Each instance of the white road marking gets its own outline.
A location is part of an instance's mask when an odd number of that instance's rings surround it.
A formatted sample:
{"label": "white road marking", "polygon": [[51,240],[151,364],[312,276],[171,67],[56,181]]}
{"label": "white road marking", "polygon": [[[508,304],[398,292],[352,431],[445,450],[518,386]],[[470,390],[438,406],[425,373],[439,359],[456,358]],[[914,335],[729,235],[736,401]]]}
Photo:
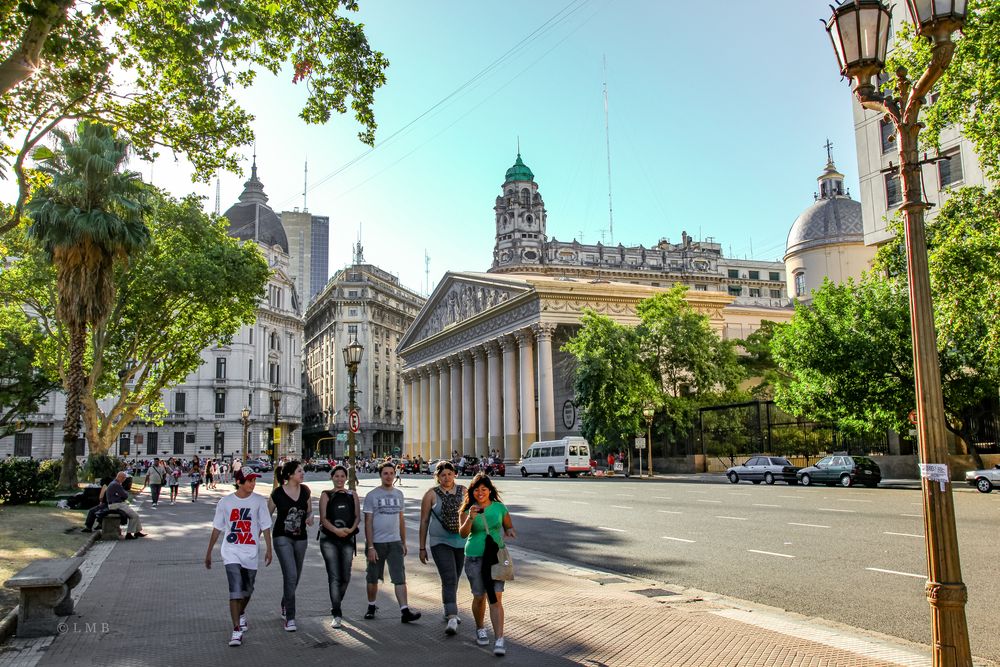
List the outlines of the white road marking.
{"label": "white road marking", "polygon": [[764,504],[754,503],[753,506],[764,507],[778,508],[782,507],[780,505],[772,504]]}
{"label": "white road marking", "polygon": [[793,555],[784,554],[772,552],[756,550],[754,549],[747,549],[748,552],[756,553],[760,554],[786,558],[795,558],[795,556]]}
{"label": "white road marking", "polygon": [[804,496],[800,495],[794,495],[796,496],[788,495],[779,495],[775,497],[781,498],[792,499],[800,500],[799,499],[804,499]]}
{"label": "white road marking", "polygon": [[919,538],[923,539],[925,535],[919,534],[912,534],[892,532],[884,532],[884,534],[888,535],[901,536]]}
{"label": "white road marking", "polygon": [[583,501],[571,501],[572,504],[578,504],[585,505],[589,505],[589,502]]}
{"label": "white road marking", "polygon": [[711,500],[699,499],[695,502],[722,504],[722,500]]}
{"label": "white road marking", "polygon": [[826,529],[831,527],[830,526],[815,524],[801,523],[789,522],[788,525],[791,525],[807,527],[822,528]]}
{"label": "white road marking", "polygon": [[623,529],[615,528],[611,527],[598,526],[599,529],[615,532],[620,532],[622,533],[627,532]]}
{"label": "white road marking", "polygon": [[616,494],[616,496],[621,497],[625,497],[632,498],[636,496],[633,494]]}
{"label": "white road marking", "polygon": [[740,492],[730,492],[729,495],[734,496],[746,496],[748,497],[752,494]]}
{"label": "white road marking", "polygon": [[686,543],[695,543],[695,541],[693,540],[681,538],[666,536],[662,536],[662,539]]}
{"label": "white road marking", "polygon": [[749,520],[748,519],[744,517],[722,516],[717,516],[714,518],[743,521]]}
{"label": "white road marking", "polygon": [[673,514],[677,514],[678,515],[683,513],[679,511],[658,510],[659,513]]}
{"label": "white road marking", "polygon": [[555,499],[552,498],[540,497],[537,499],[550,502],[555,502]]}
{"label": "white road marking", "polygon": [[856,513],[856,511],[852,510],[841,509],[829,508],[817,508],[817,511],[827,511],[831,512],[850,513]]}
{"label": "white road marking", "polygon": [[869,503],[873,502],[872,500],[852,499],[840,499],[842,503],[843,502],[852,502],[865,503]]}
{"label": "white road marking", "polygon": [[655,496],[654,497],[655,499],[668,500],[672,500],[672,498],[671,497]]}
{"label": "white road marking", "polygon": [[922,579],[927,579],[926,575],[909,573],[878,568],[864,568],[870,571],[905,576]]}
{"label": "white road marking", "polygon": [[610,507],[615,508],[622,509],[626,509],[630,510],[635,508],[628,506],[623,506],[611,505]]}
{"label": "white road marking", "polygon": [[923,518],[923,515],[919,514],[902,514],[899,516],[908,517],[919,518]]}

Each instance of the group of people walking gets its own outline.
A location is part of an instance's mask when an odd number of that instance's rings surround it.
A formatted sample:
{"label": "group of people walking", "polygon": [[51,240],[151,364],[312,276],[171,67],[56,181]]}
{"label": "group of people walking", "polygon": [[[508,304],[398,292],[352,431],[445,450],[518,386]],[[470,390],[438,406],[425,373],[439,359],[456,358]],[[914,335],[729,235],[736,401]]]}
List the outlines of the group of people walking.
{"label": "group of people walking", "polygon": [[[441,460],[434,471],[436,485],[422,498],[419,537],[419,562],[434,561],[441,579],[446,635],[456,635],[460,621],[456,595],[463,570],[473,593],[472,614],[476,629],[476,642],[483,647],[490,643],[484,620],[488,607],[495,639],[494,655],[505,655],[502,596],[505,582],[492,579],[490,563],[495,562],[497,550],[505,547],[503,539],[516,537],[511,518],[490,478],[483,473],[475,476],[467,489],[456,483],[457,469],[449,460]],[[258,539],[265,540],[265,566],[277,555],[284,583],[280,610],[285,631],[297,631],[295,594],[305,560],[310,530],[314,525],[310,487],[303,484],[304,469],[300,461],[289,461],[275,471],[279,483],[267,499],[253,492],[259,474],[240,469],[234,472],[236,491],[218,502],[204,563],[211,569],[214,546],[222,535],[221,552],[229,585],[230,611],[233,627],[229,646],[240,646],[248,627],[246,608],[252,595],[257,569]],[[378,613],[377,594],[387,566],[403,624],[417,621],[422,615],[408,606],[405,561],[408,552],[403,493],[394,486],[397,471],[393,462],[383,462],[378,468],[380,485],[366,494],[363,501],[347,487],[348,470],[339,464],[330,471],[333,488],[320,494],[317,534],[327,573],[333,628],[343,628],[343,601],[351,578],[353,561],[357,551],[357,535],[363,531],[368,605],[363,618],[373,620]]]}

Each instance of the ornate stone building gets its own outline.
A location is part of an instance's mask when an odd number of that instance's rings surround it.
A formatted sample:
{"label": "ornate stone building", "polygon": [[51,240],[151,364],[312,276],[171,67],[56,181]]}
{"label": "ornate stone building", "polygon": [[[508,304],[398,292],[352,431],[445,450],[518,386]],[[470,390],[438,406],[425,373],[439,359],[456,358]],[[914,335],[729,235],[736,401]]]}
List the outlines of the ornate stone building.
{"label": "ornate stone building", "polygon": [[404,408],[400,365],[397,349],[403,334],[425,302],[423,297],[400,284],[397,277],[365,261],[360,244],[355,247],[353,263],[336,273],[306,312],[304,356],[305,374],[304,426],[303,435],[305,455],[343,456],[345,452],[348,412],[348,376],[342,353],[343,348],[355,340],[363,345],[364,351],[357,378],[357,401],[362,428],[356,442],[360,453],[390,454],[402,446]]}
{"label": "ornate stone building", "polygon": [[695,309],[707,316],[712,327],[724,338],[745,338],[765,320],[787,321],[792,313],[784,285],[784,265],[779,262],[735,262],[722,257],[720,244],[693,241],[685,233],[679,246],[664,242],[653,248],[619,246],[615,248],[549,241],[545,234],[546,212],[532,173],[519,157],[506,174],[501,196],[496,199],[496,241],[493,266],[488,273],[447,272],[398,345],[403,360],[404,452],[428,458],[451,455],[453,451],[480,455],[496,449],[508,460],[516,460],[532,442],[579,433],[580,423],[573,391],[574,359],[560,348],[577,331],[584,309],[592,309],[622,323],[635,324],[637,303],[679,283],[692,286],[686,297]]}

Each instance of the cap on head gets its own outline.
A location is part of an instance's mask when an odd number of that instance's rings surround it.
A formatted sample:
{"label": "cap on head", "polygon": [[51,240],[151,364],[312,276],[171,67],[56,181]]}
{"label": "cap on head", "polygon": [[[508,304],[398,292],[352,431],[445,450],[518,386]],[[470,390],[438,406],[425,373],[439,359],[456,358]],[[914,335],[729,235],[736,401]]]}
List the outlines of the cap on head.
{"label": "cap on head", "polygon": [[249,471],[242,468],[234,473],[234,479],[237,484],[242,484],[248,481],[262,477],[259,473]]}

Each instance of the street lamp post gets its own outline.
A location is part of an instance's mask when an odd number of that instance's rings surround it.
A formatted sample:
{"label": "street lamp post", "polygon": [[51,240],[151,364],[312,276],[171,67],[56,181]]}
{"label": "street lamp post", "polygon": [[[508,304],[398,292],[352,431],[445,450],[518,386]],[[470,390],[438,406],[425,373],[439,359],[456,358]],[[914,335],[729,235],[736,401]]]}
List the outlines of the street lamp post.
{"label": "street lamp post", "polygon": [[655,412],[655,407],[651,404],[647,404],[643,409],[643,415],[646,421],[647,427],[647,443],[648,465],[648,474],[650,478],[653,476],[652,451],[651,442],[651,426]]}
{"label": "street lamp post", "polygon": [[343,349],[344,360],[349,374],[349,399],[348,432],[349,480],[349,487],[353,492],[357,486],[356,461],[356,439],[352,421],[356,412],[356,376],[363,354],[363,347],[356,339]]}
{"label": "street lamp post", "polygon": [[249,407],[245,407],[241,412],[241,416],[240,421],[243,427],[242,436],[242,462],[246,462],[248,458],[249,454],[248,450],[249,446],[248,437],[248,429],[251,422],[250,415],[251,415],[251,411]]}
{"label": "street lamp post", "polygon": [[863,107],[881,113],[895,125],[898,142],[904,218],[918,422],[917,427],[921,467],[924,525],[928,570],[925,592],[931,608],[934,666],[972,666],[965,607],[968,592],[962,580],[952,494],[949,484],[948,457],[939,364],[937,355],[923,214],[929,205],[921,199],[921,164],[918,153],[919,113],[928,94],[950,64],[955,48],[951,33],[963,27],[966,11],[966,0],[905,0],[917,34],[932,42],[932,62],[914,84],[902,67],[895,72],[896,96],[882,94],[871,81],[884,70],[891,12],[881,0],[851,0],[833,9],[833,14],[826,27],[834,47],[842,75],[854,80],[854,93]]}
{"label": "street lamp post", "polygon": [[273,486],[278,487],[278,475],[277,473],[278,455],[280,448],[280,439],[279,418],[282,390],[276,385],[270,390],[270,397],[272,402],[274,415],[271,445],[271,464],[273,468]]}

